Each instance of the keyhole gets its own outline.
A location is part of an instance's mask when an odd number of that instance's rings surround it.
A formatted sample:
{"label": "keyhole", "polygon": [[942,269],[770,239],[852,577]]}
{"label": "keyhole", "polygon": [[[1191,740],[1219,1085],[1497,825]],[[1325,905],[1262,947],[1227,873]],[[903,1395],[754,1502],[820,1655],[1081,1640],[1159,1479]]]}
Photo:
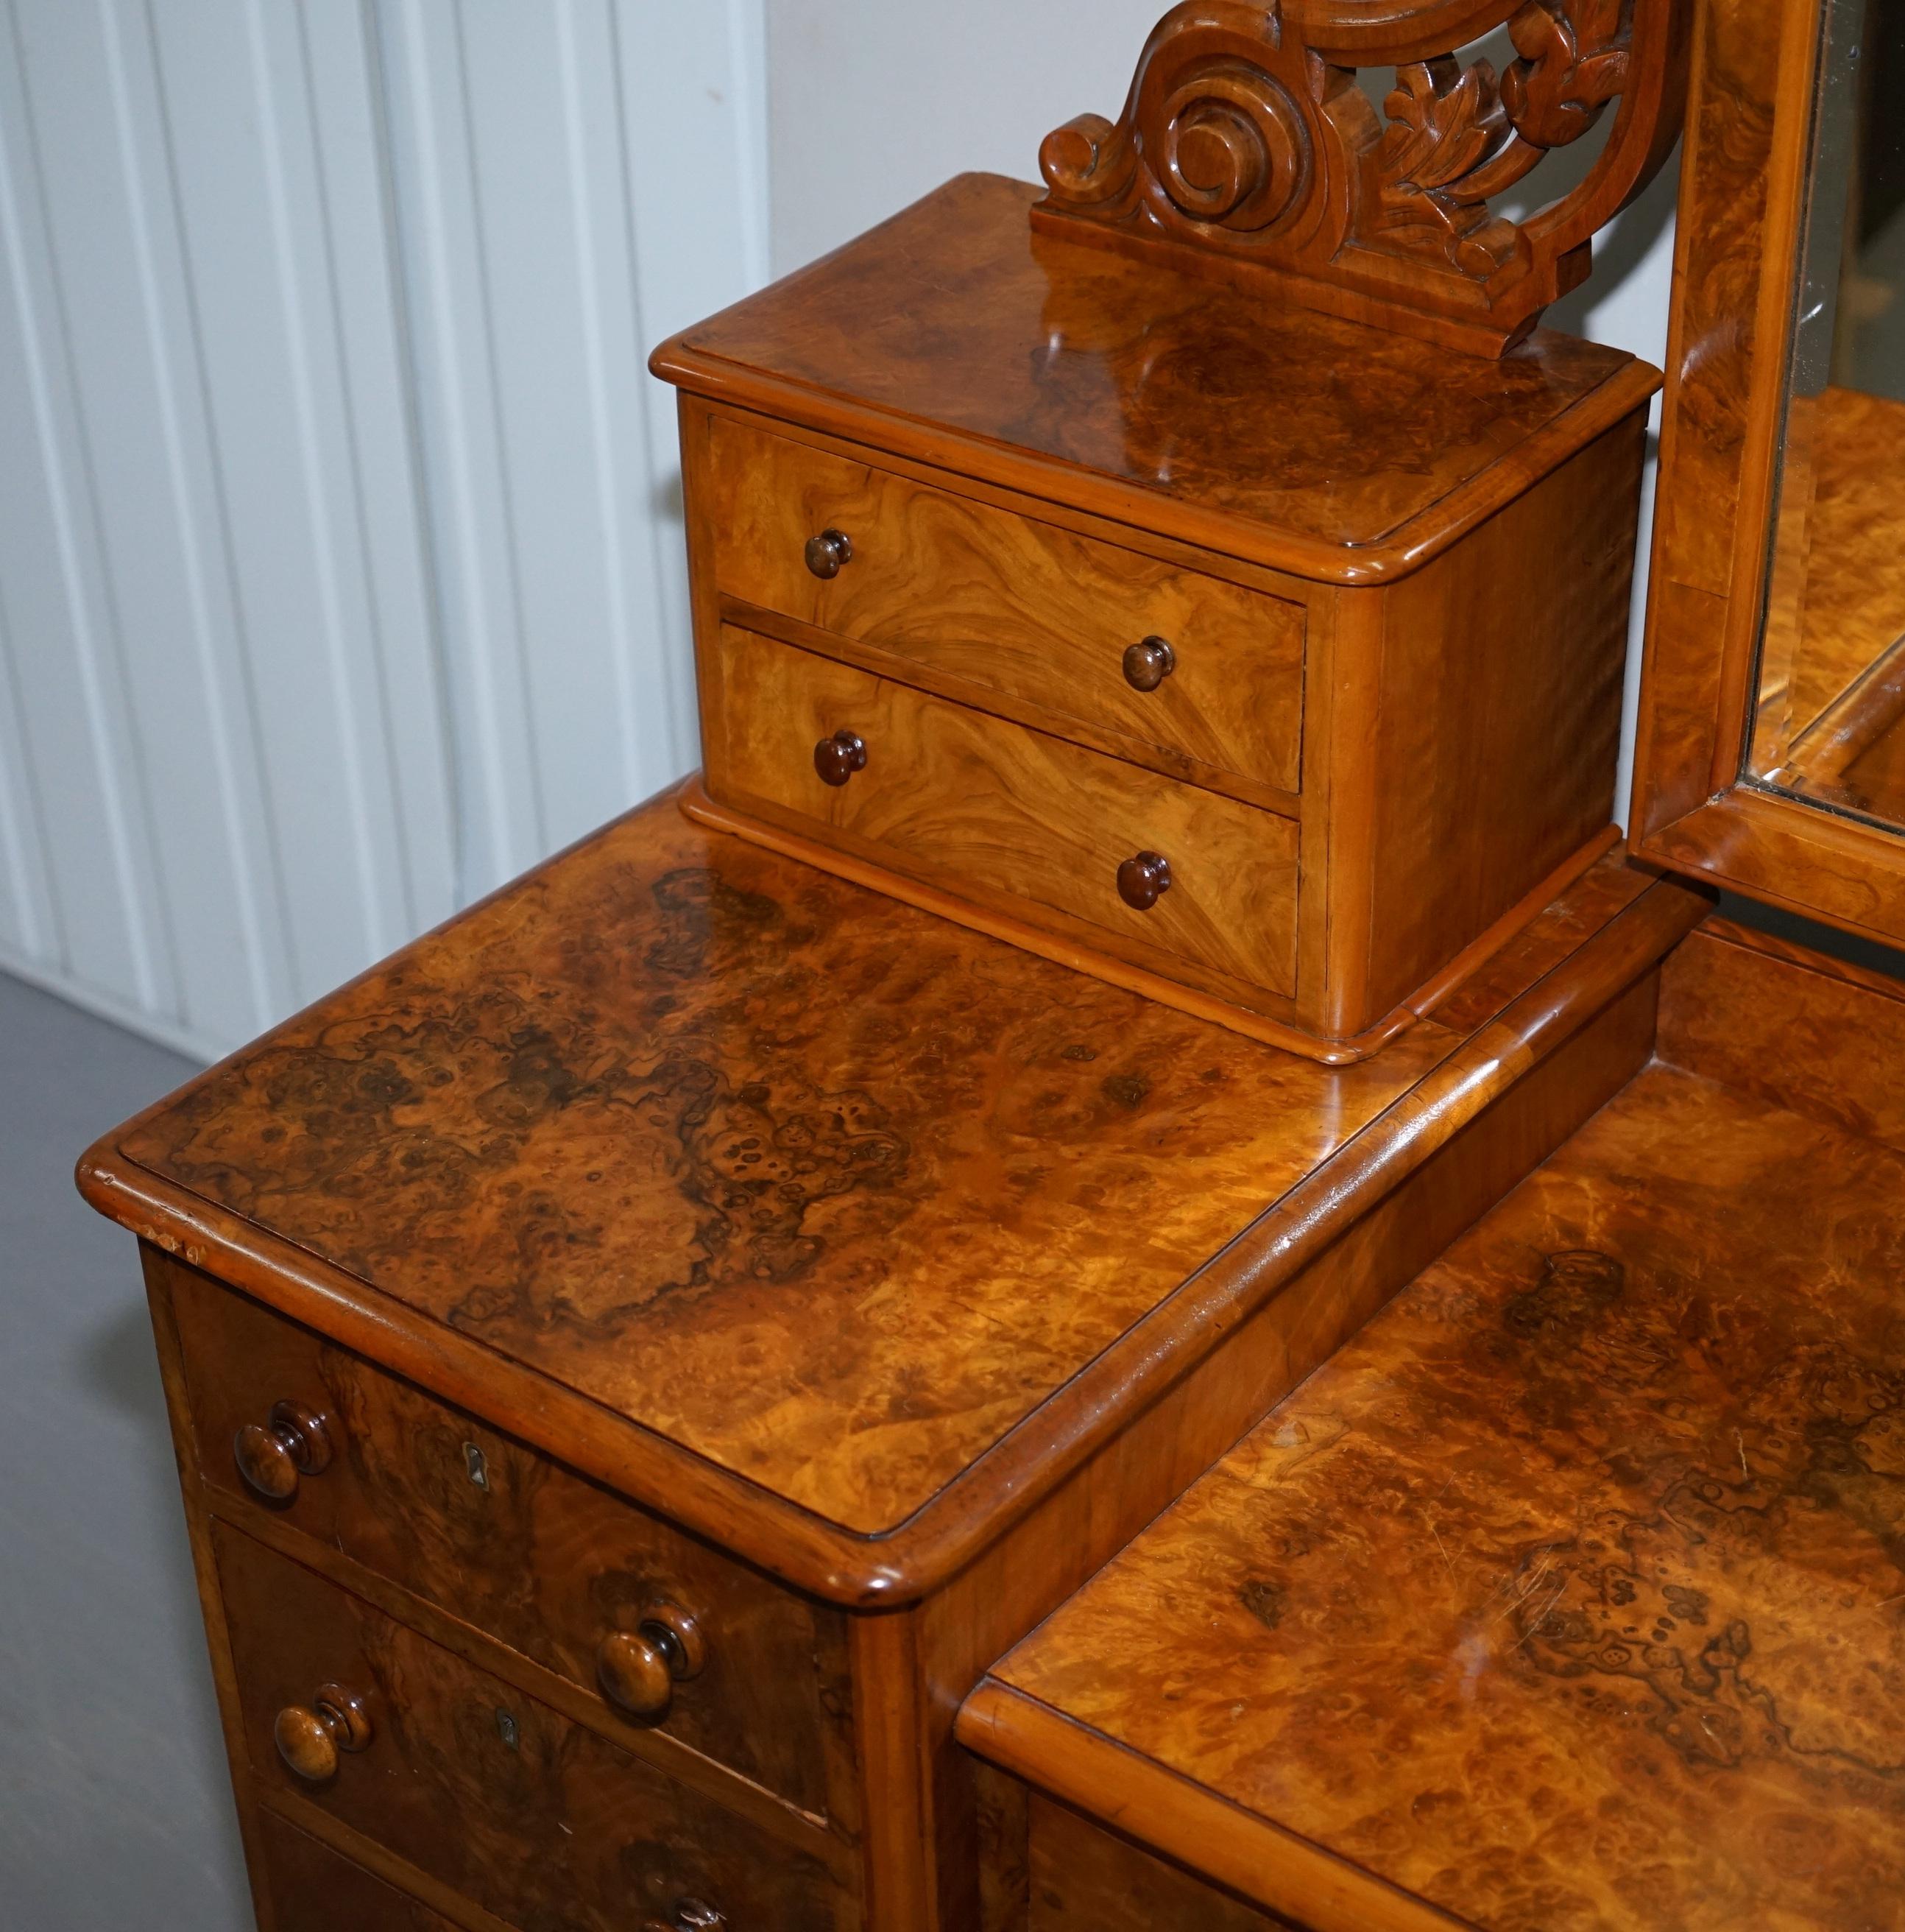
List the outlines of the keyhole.
{"label": "keyhole", "polygon": [[463,1444],[463,1454],[468,1478],[473,1486],[487,1492],[490,1486],[485,1456],[481,1449],[472,1442]]}
{"label": "keyhole", "polygon": [[514,1752],[519,1748],[520,1735],[517,1722],[507,1710],[498,1708],[494,1714],[499,1736],[504,1745]]}

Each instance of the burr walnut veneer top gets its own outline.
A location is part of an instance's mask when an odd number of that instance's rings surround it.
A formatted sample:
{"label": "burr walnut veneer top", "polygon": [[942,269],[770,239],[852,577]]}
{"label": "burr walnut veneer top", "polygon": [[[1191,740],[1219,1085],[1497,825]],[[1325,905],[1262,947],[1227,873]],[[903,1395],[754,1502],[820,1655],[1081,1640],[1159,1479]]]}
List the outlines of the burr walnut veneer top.
{"label": "burr walnut veneer top", "polygon": [[1424,562],[1635,407],[1659,386],[1658,373],[1623,352],[1541,330],[1501,361],[1469,356],[1287,304],[1277,296],[1031,231],[1028,210],[1040,190],[998,176],[965,176],[842,250],[680,336],[657,352],[656,372],[689,389],[1104,514],[1299,575],[1343,584],[1379,580]]}
{"label": "burr walnut veneer top", "polygon": [[[527,1428],[557,1392],[583,1397],[608,1426],[663,1438],[769,1499],[858,1538],[901,1526],[1199,1274],[1284,1196],[1406,1095],[1433,1129],[1529,1054],[1520,1033],[1490,1046],[1481,1081],[1454,1070],[1469,1036],[1617,914],[1689,898],[1604,862],[1450,1003],[1458,1025],[1428,1019],[1374,1060],[1337,1070],[1265,1046],[685,820],[667,798],[619,820],[195,1081],[88,1155],[81,1184],[104,1212],[322,1328],[350,1310],[347,1340],[437,1381],[453,1334],[532,1377],[511,1408]],[[412,1354],[387,1352],[401,1310]],[[1026,1451],[1042,1472],[1056,1453],[1044,1438]]]}
{"label": "burr walnut veneer top", "polygon": [[1905,1889],[1905,991],[1811,969],[1723,927],[1696,935],[1667,966],[1657,1060],[999,1666],[961,1718],[968,1742],[1038,1780],[1142,1834],[1173,1820],[1167,1850],[1322,1929],[1476,1925],[1497,1932],[1867,1932],[1895,1924]]}

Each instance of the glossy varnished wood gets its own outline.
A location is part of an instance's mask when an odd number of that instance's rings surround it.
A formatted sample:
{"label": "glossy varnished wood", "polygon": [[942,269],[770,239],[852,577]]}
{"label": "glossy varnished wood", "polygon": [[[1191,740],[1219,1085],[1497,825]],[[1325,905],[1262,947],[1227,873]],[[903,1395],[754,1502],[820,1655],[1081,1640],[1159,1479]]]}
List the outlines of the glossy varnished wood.
{"label": "glossy varnished wood", "polygon": [[[631,816],[195,1083],[88,1156],[82,1181],[107,1212],[474,1411],[496,1417],[504,1364],[538,1378],[507,1398],[505,1426],[823,1594],[891,1599],[974,1554],[973,1484],[1023,1509],[1068,1465],[1016,1427],[1061,1388],[1097,1429],[1121,1336],[1200,1270],[1214,1292],[1234,1280],[1245,1231],[1281,1254],[1289,1190],[1301,1180],[1340,1214],[1361,1186],[1379,1194],[1575,1028],[1655,959],[1689,921],[1688,896],[1659,888],[1472,1040],[1429,1022],[1373,1063],[1333,1070],[1263,1047],[685,822],[666,800]],[[1406,1097],[1411,1126],[1352,1146],[1360,1131]],[[1173,1304],[1168,1325],[1200,1332],[1197,1307]]]}
{"label": "glossy varnished wood", "polygon": [[455,1932],[450,1921],[273,1814],[266,1814],[261,1828],[275,1906],[271,1932],[335,1932],[346,1926],[353,1932]]}
{"label": "glossy varnished wood", "polygon": [[[1040,160],[1050,192],[1033,218],[1053,233],[1178,262],[1214,279],[1257,280],[1266,302],[1296,302],[1478,353],[1498,353],[1523,335],[1547,304],[1586,278],[1592,235],[1646,182],[1672,148],[1679,127],[1691,0],[1553,0],[1533,10],[1514,0],[1453,0],[1379,9],[1323,3],[1267,10],[1236,0],[1204,0],[1173,8],[1147,42],[1122,116],[1082,116],[1047,137]],[[1541,171],[1550,152],[1585,136],[1618,96],[1613,129],[1592,164],[1556,196],[1544,192]],[[1470,44],[1505,27],[1518,56],[1499,74],[1493,59],[1463,58]],[[1393,70],[1382,116],[1356,83],[1363,68]],[[1490,202],[1517,188],[1538,212],[1511,219]]]}
{"label": "glossy varnished wood", "polygon": [[[1298,832],[1292,821],[859,670],[730,626],[720,638],[719,700],[706,716],[707,785],[714,799],[795,830],[823,833],[849,852],[1071,935],[1248,1006],[1295,989]],[[840,785],[818,780],[813,747],[843,727],[866,743],[866,768]],[[1170,885],[1140,909],[1119,887],[1120,866],[1147,850],[1168,858]]]}
{"label": "glossy varnished wood", "polygon": [[[674,1920],[682,1900],[705,1900],[737,1924],[768,1924],[794,1932],[831,1932],[858,1922],[824,1866],[663,1778],[660,1773],[235,1531],[215,1530],[220,1576],[234,1633],[235,1674],[248,1759],[266,1806],[295,1823],[307,1808],[388,1850],[508,1922],[606,1928]],[[357,1692],[374,1713],[375,1736],[322,1783],[298,1778],[282,1762],[274,1736],[280,1712],[333,1679]]]}
{"label": "glossy varnished wood", "polygon": [[1667,968],[1658,1060],[994,1672],[960,1726],[972,1746],[1217,1880],[1325,1931],[1454,1924],[1590,1932],[1846,1932],[1891,1924],[1905,1886],[1905,1632],[1897,1276],[1905,1244],[1905,1156],[1873,1061],[1895,1050],[1905,998],[1889,987],[1721,926],[1690,941]]}
{"label": "glossy varnished wood", "polygon": [[1652,393],[1655,374],[1620,352],[1541,332],[1499,363],[1457,356],[1409,339],[1219,286],[1163,266],[1030,233],[1026,213],[1038,190],[996,176],[964,176],[853,244],[667,344],[654,357],[656,371],[693,393],[748,407],[1302,577],[1343,584],[1373,582],[1415,566],[1453,542]]}
{"label": "glossy varnished wood", "polygon": [[[1194,778],[1203,772],[1246,783],[1259,797],[1300,790],[1305,608],[1279,600],[771,434],[749,419],[719,415],[709,427],[708,512],[716,532],[715,574],[722,595],[749,608],[735,618],[744,626],[778,615],[828,634],[821,646],[859,646],[867,668],[919,677],[949,696],[1013,705],[1013,716],[1064,733],[1082,724]],[[810,533],[834,525],[852,532],[855,561],[830,579],[815,578],[802,555]],[[1136,689],[1125,674],[1125,653],[1154,635],[1171,641],[1173,668],[1149,690]]]}
{"label": "glossy varnished wood", "polygon": [[1905,839],[1746,782],[1742,774],[1775,528],[1775,501],[1813,116],[1821,0],[1709,0],[1700,13],[1682,183],[1660,489],[1636,758],[1633,828],[1637,849],[1646,858],[1882,940],[1905,940]]}
{"label": "glossy varnished wood", "polygon": [[[362,1565],[568,1680],[599,1703],[612,1728],[622,1713],[601,1696],[599,1652],[610,1636],[639,1634],[645,1621],[669,1606],[686,1609],[699,1624],[700,1665],[628,1742],[641,1754],[655,1755],[657,1738],[699,1751],[815,1815],[829,1815],[847,1784],[839,1726],[849,1707],[841,1620],[350,1353],[172,1261],[154,1257],[181,1336],[199,1466],[220,1510],[244,1526],[275,1520],[309,1542],[305,1558],[322,1567],[335,1553]],[[289,1400],[325,1418],[335,1450],[331,1465],[278,1503],[255,1494],[238,1468],[233,1442],[265,1404]]]}

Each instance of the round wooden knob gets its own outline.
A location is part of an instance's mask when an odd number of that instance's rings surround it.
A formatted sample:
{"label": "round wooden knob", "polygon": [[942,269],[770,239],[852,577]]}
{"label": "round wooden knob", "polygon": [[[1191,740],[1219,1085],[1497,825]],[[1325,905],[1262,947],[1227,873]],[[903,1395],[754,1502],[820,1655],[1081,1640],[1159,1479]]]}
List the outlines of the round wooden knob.
{"label": "round wooden knob", "polygon": [[1169,859],[1155,852],[1144,851],[1124,862],[1119,868],[1116,885],[1122,899],[1134,910],[1149,911],[1173,884]]}
{"label": "round wooden knob", "polygon": [[836,788],[845,785],[854,773],[866,768],[868,754],[864,740],[856,734],[842,729],[816,746],[814,755],[815,768],[823,783]]}
{"label": "round wooden knob", "polygon": [[854,558],[852,542],[846,532],[831,527],[809,539],[805,548],[805,560],[809,570],[817,579],[833,580]]}
{"label": "round wooden knob", "polygon": [[1146,693],[1155,691],[1176,669],[1176,656],[1172,645],[1161,637],[1152,635],[1128,647],[1123,656],[1123,671],[1127,681],[1136,690]]}
{"label": "round wooden knob", "polygon": [[233,1444],[237,1468],[247,1484],[259,1495],[273,1502],[286,1502],[296,1495],[301,1476],[319,1474],[331,1461],[332,1449],[325,1418],[300,1402],[287,1400],[274,1403],[265,1425],[247,1424],[238,1432]]}
{"label": "round wooden knob", "polygon": [[607,1700],[628,1714],[645,1718],[659,1718],[669,1708],[675,1684],[693,1678],[704,1668],[707,1660],[705,1636],[696,1618],[675,1604],[663,1603],[646,1612],[635,1631],[613,1631],[603,1639],[597,1650],[598,1679]]}
{"label": "round wooden knob", "polygon": [[336,1776],[341,1754],[362,1752],[373,1740],[373,1729],[364,1700],[339,1685],[330,1683],[321,1688],[310,1706],[289,1706],[279,1713],[274,1726],[274,1738],[282,1760],[295,1775],[309,1784],[324,1784]]}
{"label": "round wooden knob", "polygon": [[723,1912],[698,1899],[686,1898],[677,1903],[668,1921],[648,1921],[642,1932],[727,1932],[729,1922]]}

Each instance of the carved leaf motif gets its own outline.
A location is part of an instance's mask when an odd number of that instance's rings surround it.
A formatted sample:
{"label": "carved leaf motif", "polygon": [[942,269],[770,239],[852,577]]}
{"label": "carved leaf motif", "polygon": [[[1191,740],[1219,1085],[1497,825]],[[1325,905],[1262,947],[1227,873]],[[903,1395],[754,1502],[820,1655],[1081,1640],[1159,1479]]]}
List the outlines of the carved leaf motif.
{"label": "carved leaf motif", "polygon": [[1493,68],[1484,59],[1463,68],[1451,56],[1400,66],[1385,109],[1391,121],[1381,158],[1384,181],[1432,192],[1460,180],[1489,154],[1508,132]]}
{"label": "carved leaf motif", "polygon": [[1529,0],[1510,23],[1511,36],[1520,56],[1503,76],[1501,92],[1508,116],[1522,139],[1544,149],[1566,145],[1586,134],[1625,85],[1631,56],[1621,0]]}

